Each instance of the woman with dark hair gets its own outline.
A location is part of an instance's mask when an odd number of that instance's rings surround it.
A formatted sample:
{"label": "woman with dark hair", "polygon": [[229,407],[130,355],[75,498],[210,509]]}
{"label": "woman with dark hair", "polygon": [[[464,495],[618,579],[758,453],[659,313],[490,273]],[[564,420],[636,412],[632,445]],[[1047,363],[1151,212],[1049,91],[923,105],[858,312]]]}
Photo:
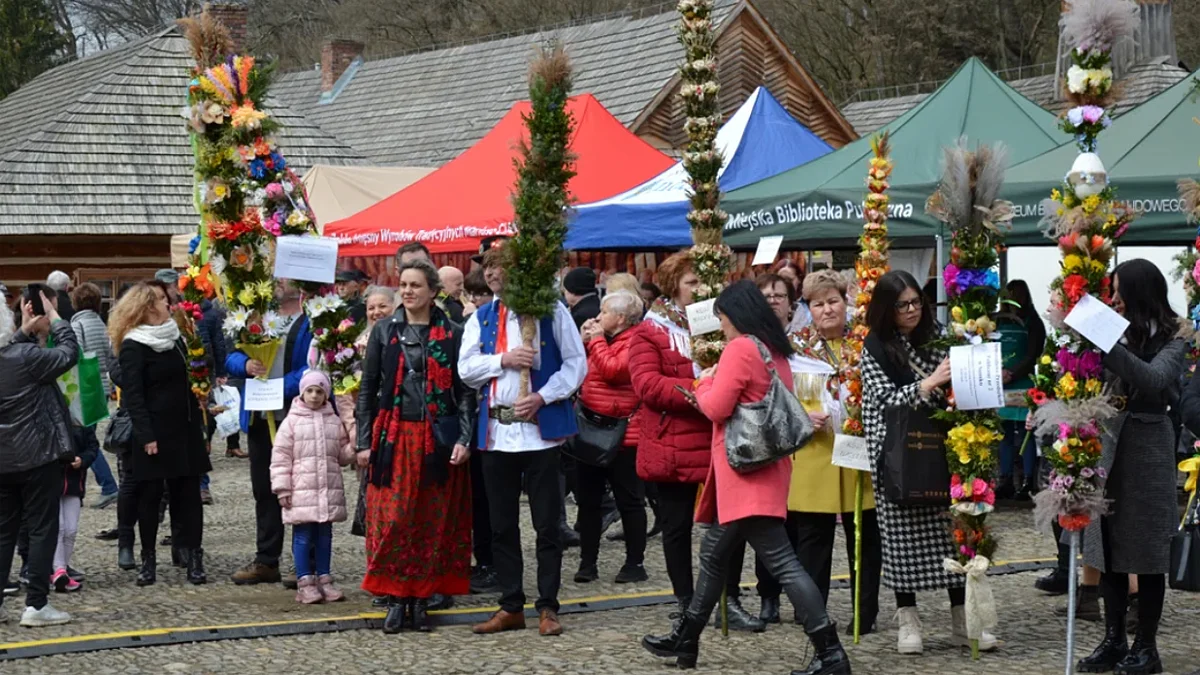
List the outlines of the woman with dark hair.
{"label": "woman with dark hair", "polygon": [[[1027,283],[1022,280],[1012,280],[1006,286],[1006,298],[1009,303],[1002,304],[997,315],[997,330],[1001,336],[1004,389],[1022,395],[1033,386],[1032,374],[1045,345],[1046,335],[1045,327],[1032,303],[1032,297]],[[1013,477],[1015,459],[1026,435],[1024,422],[1028,413],[1026,406],[1006,406],[999,411],[1004,435],[1000,445],[998,478],[996,498],[1010,498],[1014,496],[1021,501],[1028,501],[1036,490],[1037,478],[1037,443],[1032,440],[1026,446],[1022,456],[1023,482],[1019,492],[1015,489]]]}
{"label": "woman with dark hair", "polygon": [[792,675],[817,675],[850,674],[850,664],[838,638],[836,626],[829,618],[819,589],[797,559],[784,527],[791,476],[791,459],[787,456],[752,472],[738,473],[728,463],[725,446],[725,426],[739,405],[763,400],[771,384],[772,368],[789,388],[792,379],[788,359],[794,351],[777,317],[754,283],[745,279],[724,289],[715,305],[727,343],[718,365],[702,372],[694,397],[697,406],[712,422],[711,462],[695,520],[711,524],[701,545],[701,570],[692,601],[669,635],[643,637],[642,645],[655,656],[676,658],[679,668],[693,668],[697,660],[699,637],[720,596],[730,563],[746,541],[754,548],[760,560],[784,588],[816,651],[807,669],[794,671]]}
{"label": "woman with dark hair", "polygon": [[[943,403],[951,372],[946,350],[925,347],[940,331],[917,280],[906,271],[891,271],[879,279],[866,314],[870,333],[864,344],[861,366],[863,389],[863,419],[871,462],[876,509],[883,545],[883,584],[894,591],[897,605],[898,653],[919,655],[924,650],[915,593],[948,588],[951,606],[953,643],[964,646],[970,645],[966,629],[964,577],[944,570],[942,561],[954,555],[944,506],[902,505],[887,500],[880,474],[886,433],[885,410],[897,408],[935,407]],[[979,649],[987,651],[997,648],[996,638],[985,631],[979,641]]]}
{"label": "woman with dark hair", "polygon": [[[1084,561],[1101,571],[1100,591],[1104,599],[1105,638],[1095,651],[1077,664],[1080,672],[1154,673],[1163,672],[1156,646],[1156,635],[1165,596],[1165,574],[1169,572],[1170,540],[1178,525],[1176,496],[1175,433],[1166,410],[1178,399],[1180,374],[1184,371],[1185,342],[1178,335],[1178,317],[1169,305],[1166,279],[1155,265],[1141,258],[1121,263],[1113,273],[1114,308],[1130,322],[1123,337],[1104,358],[1106,377],[1115,395],[1126,400],[1120,414],[1105,423],[1101,464],[1108,472],[1104,495],[1111,501],[1109,514],[1092,523],[1083,534]],[[1126,632],[1130,573],[1138,576],[1138,624],[1132,648],[1127,647]]]}

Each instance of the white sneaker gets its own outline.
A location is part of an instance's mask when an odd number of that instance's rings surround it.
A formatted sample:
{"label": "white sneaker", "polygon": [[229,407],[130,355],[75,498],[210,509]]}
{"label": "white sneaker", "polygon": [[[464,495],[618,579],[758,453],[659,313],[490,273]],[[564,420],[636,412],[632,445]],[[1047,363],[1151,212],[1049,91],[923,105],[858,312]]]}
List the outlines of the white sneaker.
{"label": "white sneaker", "polygon": [[36,609],[31,606],[26,607],[21,619],[20,625],[26,627],[45,627],[66,624],[72,619],[68,613],[58,610],[48,603],[40,609]]}
{"label": "white sneaker", "polygon": [[921,633],[922,626],[916,607],[903,607],[898,609],[894,619],[899,625],[897,648],[899,654],[923,654],[923,643]]}
{"label": "white sneaker", "polygon": [[[970,648],[970,640],[967,634],[965,612],[964,606],[951,606],[952,618],[952,641],[955,645]],[[979,651],[986,652],[995,650],[999,643],[998,638],[984,630],[979,640]]]}

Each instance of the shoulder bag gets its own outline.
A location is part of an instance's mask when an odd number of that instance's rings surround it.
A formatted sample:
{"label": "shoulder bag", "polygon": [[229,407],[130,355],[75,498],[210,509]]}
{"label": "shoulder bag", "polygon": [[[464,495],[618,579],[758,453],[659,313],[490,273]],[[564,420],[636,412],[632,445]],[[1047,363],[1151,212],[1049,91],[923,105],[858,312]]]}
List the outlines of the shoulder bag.
{"label": "shoulder bag", "polygon": [[125,408],[121,406],[111,418],[105,434],[103,449],[108,452],[115,454],[130,450],[133,442],[133,426],[131,417]]}
{"label": "shoulder bag", "polygon": [[561,451],[566,455],[584,464],[603,468],[611,465],[620,451],[630,421],[637,408],[626,418],[604,415],[591,410],[578,401],[575,405],[578,429],[578,434],[568,440]]}
{"label": "shoulder bag", "polygon": [[749,473],[795,453],[811,439],[814,429],[810,418],[798,399],[781,380],[767,349],[757,337],[749,336],[756,346],[770,375],[770,383],[763,399],[755,403],[739,404],[725,426],[725,444],[728,463],[738,473]]}

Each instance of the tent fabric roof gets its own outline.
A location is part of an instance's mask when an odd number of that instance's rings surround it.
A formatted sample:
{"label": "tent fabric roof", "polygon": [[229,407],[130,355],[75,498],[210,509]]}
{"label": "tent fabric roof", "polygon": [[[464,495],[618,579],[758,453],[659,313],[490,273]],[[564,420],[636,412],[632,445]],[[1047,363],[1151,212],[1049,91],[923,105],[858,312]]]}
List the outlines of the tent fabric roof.
{"label": "tent fabric roof", "polygon": [[[117,234],[162,235],[195,230],[199,219],[193,204],[193,156],[182,111],[186,103],[191,57],[187,41],[175,26],[146,37],[49,70],[0,102],[0,234]],[[275,99],[268,99],[268,109],[284,126],[277,139],[290,164],[299,174],[315,163],[344,164],[361,162],[360,155]]]}
{"label": "tent fabric roof", "polygon": [[[512,211],[511,196],[516,181],[514,161],[518,154],[518,144],[527,131],[522,117],[530,112],[529,102],[519,102],[481,140],[453,160],[407,188],[349,218],[326,225],[325,234],[340,239],[340,257],[391,255],[405,242],[420,241],[437,253],[477,251],[481,238],[511,232]],[[589,93],[569,99],[568,108],[576,124],[570,147],[576,156],[575,175],[568,188],[576,201],[593,201],[613,195],[641,182],[672,165],[672,160],[630,132]]]}
{"label": "tent fabric roof", "polygon": [[[972,146],[984,143],[1004,142],[1011,162],[1019,162],[1058,146],[1064,139],[1054,116],[1017,92],[973,57],[935,92],[888,125],[895,167],[891,180],[891,231],[894,238],[929,237],[938,232],[936,221],[924,215],[924,203],[941,179],[943,147],[951,145],[964,136]],[[864,188],[871,148],[865,137],[819,159],[728,194],[722,206],[732,215],[726,227],[726,240],[733,245],[750,246],[762,235],[784,235],[787,241],[852,242],[859,235]]]}
{"label": "tent fabric roof", "polygon": [[[688,176],[681,162],[642,184],[614,197],[578,207],[571,224],[567,242],[567,249],[652,248],[684,246],[690,243],[690,229],[686,216],[689,207],[687,194]],[[719,131],[715,144],[726,159],[719,175],[721,189],[732,190],[782,172],[831,152],[831,146],[793,118],[764,87],[759,86]]]}
{"label": "tent fabric roof", "polygon": [[[1193,99],[1194,77],[1200,76],[1198,71],[1119,118],[1100,136],[1098,153],[1107,168],[1109,182],[1116,187],[1118,198],[1130,201],[1143,212],[1123,239],[1123,243],[1191,243],[1195,238],[1195,229],[1179,211],[1176,181],[1179,177],[1198,176],[1197,157],[1200,152],[1200,126],[1194,120],[1200,107]],[[1015,220],[1010,240],[1015,243],[1044,243],[1044,238],[1037,226],[1040,217],[1036,212],[1051,190],[1062,182],[1079,152],[1073,141],[1009,167],[1002,196],[1017,204],[1018,212],[1031,215]]]}
{"label": "tent fabric roof", "polygon": [[[672,3],[592,22],[543,30],[517,36],[363,62],[332,102],[321,104],[321,72],[312,69],[281,76],[277,94],[380,165],[440,166],[470,147],[507,113],[511,105],[527,97],[528,62],[534,47],[556,39],[562,42],[573,63],[574,91],[594,93],[624,125],[630,126],[676,74],[681,53],[675,28],[680,18]],[[731,16],[741,0],[715,0],[714,18],[721,25]]]}
{"label": "tent fabric roof", "polygon": [[328,223],[349,217],[407,187],[434,171],[435,168],[350,166],[317,165],[313,167],[302,177],[310,204],[320,230]]}

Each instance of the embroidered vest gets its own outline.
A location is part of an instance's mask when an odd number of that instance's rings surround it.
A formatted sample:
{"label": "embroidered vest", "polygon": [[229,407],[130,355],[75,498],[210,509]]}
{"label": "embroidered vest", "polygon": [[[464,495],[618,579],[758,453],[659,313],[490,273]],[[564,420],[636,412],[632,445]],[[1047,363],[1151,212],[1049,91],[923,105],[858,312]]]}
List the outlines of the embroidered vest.
{"label": "embroidered vest", "polygon": [[[554,335],[554,314],[541,319],[539,323],[540,343],[539,348],[541,368],[531,369],[531,391],[538,392],[552,376],[562,368],[562,356]],[[542,438],[547,440],[565,438],[576,435],[578,431],[574,407],[569,399],[544,405],[537,414],[537,422]],[[496,354],[500,300],[495,301],[478,309],[475,314],[480,327],[481,354]],[[480,406],[477,433],[479,450],[487,450],[491,385],[486,383],[482,388],[479,396]]]}

